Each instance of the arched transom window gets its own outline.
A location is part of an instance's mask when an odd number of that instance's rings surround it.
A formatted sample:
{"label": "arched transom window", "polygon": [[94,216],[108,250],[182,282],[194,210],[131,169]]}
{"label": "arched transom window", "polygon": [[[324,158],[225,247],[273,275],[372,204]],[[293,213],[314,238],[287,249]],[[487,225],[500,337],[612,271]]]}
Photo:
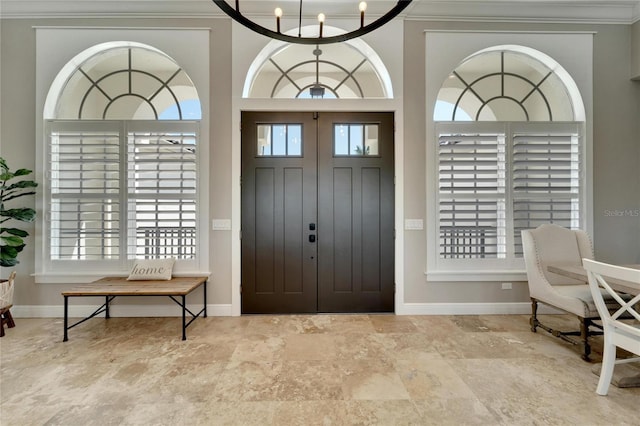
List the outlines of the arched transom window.
{"label": "arched transom window", "polygon": [[439,91],[434,120],[439,121],[580,121],[584,119],[581,102],[575,103],[572,98],[580,96],[574,84],[567,84],[565,72],[558,66],[542,60],[533,50],[518,46],[501,46],[476,53],[465,60],[450,74]]}
{"label": "arched transom window", "polygon": [[325,45],[311,45],[289,44],[274,40],[269,43],[255,59],[247,76],[243,96],[249,98],[285,98],[289,99],[302,98],[393,98],[389,75],[377,54],[362,40],[351,40],[347,42]]}
{"label": "arched transom window", "polygon": [[196,120],[202,117],[196,89],[188,76],[174,60],[161,52],[148,46],[133,44],[123,46],[107,44],[103,49],[87,58],[70,74],[58,98],[54,116],[59,119],[96,119],[151,120]]}

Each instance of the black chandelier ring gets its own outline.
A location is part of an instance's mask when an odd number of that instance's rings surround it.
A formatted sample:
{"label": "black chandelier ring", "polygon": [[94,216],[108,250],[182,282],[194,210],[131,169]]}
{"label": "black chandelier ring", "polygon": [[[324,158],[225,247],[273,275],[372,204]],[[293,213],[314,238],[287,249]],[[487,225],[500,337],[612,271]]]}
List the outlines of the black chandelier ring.
{"label": "black chandelier ring", "polygon": [[[231,7],[226,0],[212,0],[222,11],[237,22],[250,29],[258,33],[268,37],[290,43],[305,44],[326,44],[342,42],[365,35],[381,27],[390,21],[404,10],[413,0],[398,0],[395,6],[385,14],[369,24],[364,25],[364,11],[361,6],[360,13],[360,19],[361,25],[358,29],[338,35],[323,37],[322,32],[324,20],[324,15],[320,13],[319,21],[320,29],[318,37],[303,37],[299,31],[298,36],[289,35],[280,32],[280,16],[276,16],[277,20],[277,32],[256,23],[242,14],[239,7],[239,0],[234,1],[236,8]],[[300,0],[299,18],[298,27],[301,32],[302,24],[302,0]]]}

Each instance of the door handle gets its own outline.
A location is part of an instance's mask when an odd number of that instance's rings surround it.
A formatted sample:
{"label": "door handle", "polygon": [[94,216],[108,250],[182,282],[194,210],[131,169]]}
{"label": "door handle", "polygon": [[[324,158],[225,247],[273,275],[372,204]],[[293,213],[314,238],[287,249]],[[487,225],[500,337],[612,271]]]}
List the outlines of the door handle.
{"label": "door handle", "polygon": [[310,243],[314,243],[316,240],[316,235],[312,234],[310,235],[309,236],[309,241]]}

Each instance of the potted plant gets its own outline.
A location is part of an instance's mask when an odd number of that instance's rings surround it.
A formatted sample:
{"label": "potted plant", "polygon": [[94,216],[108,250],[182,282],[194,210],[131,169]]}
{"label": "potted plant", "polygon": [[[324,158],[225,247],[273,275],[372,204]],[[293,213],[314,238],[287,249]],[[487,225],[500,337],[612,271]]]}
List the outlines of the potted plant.
{"label": "potted plant", "polygon": [[32,170],[22,169],[11,172],[4,158],[0,157],[0,266],[5,267],[15,266],[18,262],[17,257],[26,245],[24,238],[28,236],[28,232],[22,229],[14,227],[6,227],[5,223],[9,221],[33,222],[37,212],[33,208],[24,207],[10,208],[6,203],[17,198],[35,194],[36,182],[29,180],[15,180],[32,173]]}

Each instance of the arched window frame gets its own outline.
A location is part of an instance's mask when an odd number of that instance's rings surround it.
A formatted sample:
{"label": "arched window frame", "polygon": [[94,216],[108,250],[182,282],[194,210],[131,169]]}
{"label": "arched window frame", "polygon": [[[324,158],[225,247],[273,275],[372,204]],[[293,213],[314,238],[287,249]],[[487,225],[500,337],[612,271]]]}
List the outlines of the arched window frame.
{"label": "arched window frame", "polygon": [[[394,94],[390,76],[380,57],[367,43],[360,39],[351,39],[337,46],[338,48],[351,49],[363,58],[354,67],[347,67],[336,61],[324,61],[321,56],[316,56],[316,60],[304,60],[284,69],[274,62],[273,57],[290,47],[298,48],[280,40],[271,40],[259,53],[253,61],[248,70],[245,80],[242,98],[252,98],[252,88],[256,84],[261,84],[261,72],[266,64],[272,63],[281,74],[277,81],[289,80],[296,89],[296,94],[291,98],[300,98],[301,92],[311,87],[314,83],[299,85],[288,77],[289,73],[303,65],[311,63],[324,64],[342,71],[346,77],[336,80],[319,71],[317,83],[337,96],[337,89],[342,86],[348,81],[354,84],[358,90],[353,91],[353,98],[368,98],[367,85],[359,82],[354,74],[363,64],[367,64],[371,67],[377,78],[379,87],[374,88],[383,94],[382,98],[392,99]],[[335,27],[325,26],[324,31],[327,36],[340,34],[343,30]],[[316,26],[303,26],[301,30],[303,35],[310,35],[317,31]],[[278,97],[277,93],[281,90],[276,83],[270,91],[271,98]],[[315,46],[317,50],[336,48],[328,46]],[[297,35],[298,29],[287,31],[287,34]],[[314,46],[304,46],[309,49],[314,49]]]}
{"label": "arched window frame", "polygon": [[[571,154],[574,164],[581,168],[573,173],[576,194],[572,202],[573,210],[579,212],[579,216],[572,216],[565,225],[589,229],[590,220],[588,206],[590,202],[586,166],[589,162],[586,139],[585,106],[578,87],[567,71],[539,49],[504,43],[468,52],[467,59],[485,52],[509,50],[530,55],[555,72],[565,84],[565,88],[571,99],[574,121],[566,122],[552,122],[546,129],[544,122],[502,122],[452,121],[448,123],[438,122],[432,117],[427,118],[428,127],[434,136],[428,146],[427,167],[428,190],[427,195],[427,267],[426,276],[428,281],[518,281],[526,279],[523,260],[517,252],[518,240],[518,227],[514,225],[513,203],[514,199],[512,171],[508,168],[502,172],[504,177],[502,184],[505,188],[503,203],[509,207],[492,220],[500,222],[496,228],[501,229],[496,237],[506,249],[497,259],[461,253],[457,258],[443,256],[441,249],[443,238],[440,227],[441,195],[439,180],[439,136],[444,130],[456,135],[466,126],[470,133],[481,131],[502,135],[502,147],[512,146],[515,134],[550,134],[549,131],[572,136],[575,145]],[[503,149],[502,155],[509,162],[513,161],[513,148]],[[463,245],[469,250],[478,242],[468,238]],[[457,33],[450,38],[469,39],[472,35]],[[428,102],[436,102],[438,90],[433,87],[434,95]],[[523,35],[519,39],[534,38],[539,35]],[[440,41],[447,36],[439,34],[434,39]],[[486,37],[500,39],[501,35],[492,34]],[[590,58],[590,52],[583,55],[586,63]],[[535,226],[535,221],[531,221],[523,227]],[[457,67],[453,65],[445,72],[450,72]],[[482,40],[482,34],[474,34],[476,38]],[[475,40],[471,45],[484,42]],[[427,50],[436,51],[431,45]],[[465,62],[461,57],[457,63]],[[584,43],[589,49],[591,43]],[[433,107],[426,110],[434,112]],[[470,49],[462,46],[461,50]],[[585,47],[581,53],[587,52]]]}
{"label": "arched window frame", "polygon": [[[85,131],[92,126],[117,128],[116,132],[120,147],[130,146],[143,137],[147,154],[153,149],[149,143],[155,136],[165,145],[159,152],[173,149],[173,158],[178,150],[195,158],[188,180],[197,185],[195,195],[180,196],[193,206],[195,220],[191,223],[196,229],[197,241],[181,253],[164,250],[145,251],[127,229],[134,229],[124,215],[127,225],[119,231],[119,238],[125,245],[117,259],[53,259],[49,235],[51,229],[49,222],[54,212],[50,210],[51,191],[47,189],[51,174],[49,148],[37,150],[38,161],[44,168],[38,171],[42,185],[38,202],[42,211],[38,225],[37,239],[42,250],[36,253],[36,282],[86,282],[101,276],[117,274],[124,275],[128,273],[134,258],[177,257],[174,274],[194,274],[209,273],[208,246],[208,233],[201,230],[207,230],[208,214],[208,170],[206,166],[209,149],[206,143],[197,144],[198,156],[193,151],[194,141],[208,139],[208,127],[206,110],[208,103],[208,60],[200,61],[209,55],[209,35],[207,30],[171,29],[172,37],[166,38],[166,32],[153,29],[67,28],[37,28],[37,57],[44,57],[57,51],[61,57],[73,58],[57,66],[41,61],[37,71],[39,92],[54,96],[42,96],[42,108],[44,120],[42,125],[43,141],[47,145],[52,123],[59,127],[62,123]],[[141,46],[151,51],[155,51],[178,64],[174,57],[183,65],[188,77],[195,76],[190,94],[196,93],[203,109],[200,114],[205,120],[156,120],[155,116],[148,120],[114,120],[54,120],[58,95],[67,82],[69,76],[83,61],[106,48],[115,46]],[[125,171],[127,162],[134,154],[127,148],[119,151],[120,176],[131,183],[131,174]],[[181,48],[187,40],[198,53],[198,61],[183,53]],[[167,243],[178,243],[177,239],[169,240],[169,234],[160,236],[154,235]],[[148,194],[140,197],[148,199],[158,198]],[[185,256],[186,250],[190,250],[194,254]],[[178,95],[178,101],[189,97]],[[158,228],[156,219],[152,228]],[[69,276],[70,269],[74,271],[73,276]],[[121,42],[128,38],[135,41]],[[171,144],[164,143],[171,138]]]}

